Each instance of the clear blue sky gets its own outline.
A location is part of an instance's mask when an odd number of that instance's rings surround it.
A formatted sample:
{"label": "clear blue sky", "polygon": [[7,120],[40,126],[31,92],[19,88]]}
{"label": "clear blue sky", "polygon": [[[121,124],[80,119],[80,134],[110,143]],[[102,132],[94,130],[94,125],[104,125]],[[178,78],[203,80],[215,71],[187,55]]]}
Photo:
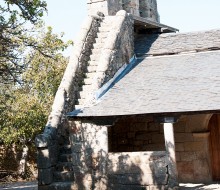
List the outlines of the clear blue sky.
{"label": "clear blue sky", "polygon": [[[161,23],[177,28],[182,32],[188,32],[193,31],[206,30],[220,28],[220,0],[157,0]],[[60,1],[56,0],[47,0],[48,6],[48,16],[45,17],[46,24],[52,26],[57,33],[63,32],[66,34],[64,39],[70,39],[74,40],[78,33],[81,25],[83,21],[86,17],[86,4],[87,0],[64,0]],[[68,54],[70,53],[68,50]]]}

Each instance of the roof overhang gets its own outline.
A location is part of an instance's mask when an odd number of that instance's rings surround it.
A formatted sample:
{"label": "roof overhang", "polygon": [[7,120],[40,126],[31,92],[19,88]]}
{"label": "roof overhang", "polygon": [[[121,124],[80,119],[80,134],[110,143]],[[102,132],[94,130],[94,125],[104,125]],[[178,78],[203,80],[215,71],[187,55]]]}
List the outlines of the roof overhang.
{"label": "roof overhang", "polygon": [[179,30],[175,28],[169,26],[156,22],[153,21],[146,18],[140,17],[133,15],[132,14],[134,21],[134,25],[136,28],[143,29],[147,29],[156,30],[161,33],[167,33],[174,32],[178,32]]}

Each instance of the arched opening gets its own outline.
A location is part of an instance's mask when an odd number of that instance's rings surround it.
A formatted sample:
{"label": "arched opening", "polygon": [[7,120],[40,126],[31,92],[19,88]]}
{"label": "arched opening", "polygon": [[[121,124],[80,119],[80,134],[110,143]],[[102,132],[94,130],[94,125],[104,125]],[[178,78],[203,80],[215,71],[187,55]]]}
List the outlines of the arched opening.
{"label": "arched opening", "polygon": [[220,114],[214,114],[211,118],[209,122],[209,123],[208,127],[210,132],[209,143],[210,152],[211,160],[212,175],[213,181],[220,181]]}

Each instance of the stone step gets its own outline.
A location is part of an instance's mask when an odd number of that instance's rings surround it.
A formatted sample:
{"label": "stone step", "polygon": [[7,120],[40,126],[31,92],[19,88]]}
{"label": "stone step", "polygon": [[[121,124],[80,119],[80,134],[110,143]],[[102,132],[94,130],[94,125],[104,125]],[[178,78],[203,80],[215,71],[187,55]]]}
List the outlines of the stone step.
{"label": "stone step", "polygon": [[83,107],[83,105],[75,105],[75,110],[80,109],[84,108]]}
{"label": "stone step", "polygon": [[92,54],[100,55],[100,49],[92,49]]}
{"label": "stone step", "polygon": [[97,73],[86,73],[85,76],[87,78],[94,78],[96,74]]}
{"label": "stone step", "polygon": [[82,87],[82,91],[89,93],[90,93],[92,89],[92,85],[83,85]]}
{"label": "stone step", "polygon": [[73,182],[55,182],[49,185],[43,186],[38,186],[38,190],[79,190],[78,186]]}
{"label": "stone step", "polygon": [[69,181],[73,182],[74,180],[74,172],[72,171],[66,171],[62,172],[54,172],[54,181],[57,182],[71,182]]}
{"label": "stone step", "polygon": [[93,83],[93,79],[89,78],[85,78],[84,80],[84,84],[89,85],[91,85]]}
{"label": "stone step", "polygon": [[83,105],[85,103],[85,99],[78,99],[77,102],[78,105]]}
{"label": "stone step", "polygon": [[104,32],[100,33],[97,33],[97,37],[96,40],[100,39],[104,39],[108,37],[109,32]]}
{"label": "stone step", "polygon": [[90,61],[89,60],[88,65],[93,66],[97,66],[98,65],[98,61]]}
{"label": "stone step", "polygon": [[[105,38],[97,38],[95,41],[95,42],[101,44],[99,43],[105,44],[107,37]],[[99,51],[99,55],[101,53],[100,50],[101,49],[96,50]]]}
{"label": "stone step", "polygon": [[[90,56],[90,60],[93,61],[98,61],[100,57],[100,54],[93,54]],[[99,50],[101,51],[100,48]]]}
{"label": "stone step", "polygon": [[[103,43],[97,42],[99,43],[94,43],[93,46],[94,49],[101,49],[103,47],[104,43]],[[91,58],[91,57],[93,54],[90,56],[90,60],[94,60],[92,59]]]}
{"label": "stone step", "polygon": [[59,137],[58,142],[59,145],[62,146],[68,144],[70,144],[69,134],[67,133],[64,134],[66,135],[63,134]]}
{"label": "stone step", "polygon": [[61,147],[60,148],[60,154],[71,154],[72,153],[71,149],[71,145],[65,145]]}
{"label": "stone step", "polygon": [[78,99],[86,99],[88,97],[89,93],[90,92],[80,91],[79,94]]}
{"label": "stone step", "polygon": [[87,68],[87,72],[92,73],[92,72],[96,72],[97,66],[93,66],[91,65],[90,67],[90,64]]}
{"label": "stone step", "polygon": [[111,26],[109,25],[103,24],[99,29],[100,34],[102,32],[109,32],[111,30]]}
{"label": "stone step", "polygon": [[[77,99],[85,99],[85,97],[82,97],[83,93],[82,91],[83,90],[77,92]],[[76,102],[77,104],[77,101]]]}
{"label": "stone step", "polygon": [[73,166],[72,162],[60,162],[56,165],[55,170],[60,172],[63,171],[61,172],[68,171],[73,171]]}
{"label": "stone step", "polygon": [[73,160],[72,154],[63,154],[59,156],[59,161],[62,162],[72,162]]}

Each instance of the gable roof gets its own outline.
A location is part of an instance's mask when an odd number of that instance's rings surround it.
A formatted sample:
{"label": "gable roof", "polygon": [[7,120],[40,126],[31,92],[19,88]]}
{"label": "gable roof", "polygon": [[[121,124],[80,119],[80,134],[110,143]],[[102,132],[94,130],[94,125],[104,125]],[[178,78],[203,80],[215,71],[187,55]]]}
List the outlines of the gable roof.
{"label": "gable roof", "polygon": [[[137,62],[137,66],[134,68],[117,83],[99,100],[97,104],[71,113],[70,116],[85,117],[132,115],[142,114],[175,113],[220,110],[220,50],[215,50],[220,48],[220,31],[216,30],[211,32],[198,33],[194,33],[187,38],[185,34],[167,34],[159,36],[151,35],[151,38],[142,39],[140,42],[136,41],[136,46],[135,51],[140,56]],[[148,46],[152,47],[147,50]],[[157,38],[152,41],[155,37]]]}

